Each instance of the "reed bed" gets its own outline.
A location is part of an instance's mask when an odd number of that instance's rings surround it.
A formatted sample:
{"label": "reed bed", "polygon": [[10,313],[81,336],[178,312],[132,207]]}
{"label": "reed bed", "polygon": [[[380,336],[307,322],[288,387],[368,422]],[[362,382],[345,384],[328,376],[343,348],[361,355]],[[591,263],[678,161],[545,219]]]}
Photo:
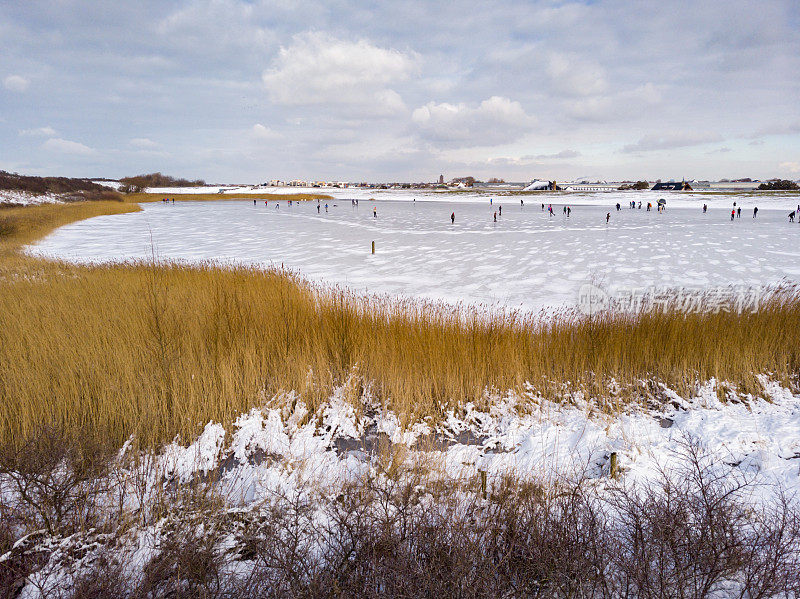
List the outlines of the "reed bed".
{"label": "reed bed", "polygon": [[[209,420],[227,423],[249,408],[267,403],[274,395],[292,391],[313,410],[329,397],[335,387],[350,381],[358,410],[368,387],[372,401],[397,412],[406,422],[428,417],[434,420],[470,401],[486,408],[493,392],[531,391],[554,400],[593,398],[603,409],[616,410],[629,403],[659,401],[661,383],[686,396],[712,377],[744,393],[761,393],[756,375],[765,374],[796,388],[800,356],[800,303],[795,287],[775,290],[754,313],[660,311],[636,314],[605,313],[589,318],[570,312],[547,314],[487,313],[465,307],[358,296],[341,289],[314,287],[290,272],[215,264],[133,263],[118,265],[79,266],[28,259],[25,263],[37,276],[0,276],[0,436],[24,440],[44,424],[84,436],[119,444],[133,434],[142,444],[157,445],[178,436],[191,437]],[[47,227],[34,216],[32,223],[16,225],[7,249]],[[49,224],[79,214],[55,212]]]}

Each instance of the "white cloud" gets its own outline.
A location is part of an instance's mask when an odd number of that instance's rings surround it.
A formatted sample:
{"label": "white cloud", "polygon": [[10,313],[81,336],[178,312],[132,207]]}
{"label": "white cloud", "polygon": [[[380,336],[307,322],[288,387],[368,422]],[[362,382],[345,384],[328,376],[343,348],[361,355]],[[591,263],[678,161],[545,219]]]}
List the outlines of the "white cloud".
{"label": "white cloud", "polygon": [[656,104],[662,101],[662,94],[659,88],[651,82],[645,84],[628,91],[621,94],[624,99],[635,100],[648,104]]}
{"label": "white cloud", "polygon": [[530,131],[536,125],[536,119],[526,113],[520,103],[501,96],[492,96],[475,107],[471,107],[463,103],[455,104],[431,102],[414,110],[412,114],[412,120],[422,138],[435,142],[442,142],[447,144],[485,146],[498,145],[518,139]]}
{"label": "white cloud", "polygon": [[783,162],[778,165],[780,170],[787,170],[792,173],[800,173],[800,162],[794,161],[788,162]]}
{"label": "white cloud", "polygon": [[722,137],[717,134],[701,132],[674,132],[676,133],[656,134],[652,134],[646,135],[634,144],[627,145],[622,148],[622,152],[627,153],[634,153],[672,149],[701,145],[708,143],[722,141]]}
{"label": "white cloud", "polygon": [[662,98],[660,90],[653,83],[647,83],[635,88],[605,95],[595,95],[571,100],[566,103],[566,112],[573,119],[598,122],[627,118],[633,113],[640,112],[646,108],[660,103]]}
{"label": "white cloud", "polygon": [[[186,175],[187,159],[197,171],[193,176],[220,181],[260,181],[266,175],[373,180],[415,180],[429,171],[488,175],[521,180],[534,175],[564,178],[593,172],[597,179],[683,176],[687,154],[696,155],[691,175],[702,178],[748,176],[764,179],[780,175],[779,161],[798,161],[800,78],[800,40],[793,11],[798,0],[729,0],[721,12],[719,2],[660,1],[639,12],[619,0],[498,2],[485,12],[468,3],[459,7],[459,27],[450,27],[452,7],[426,0],[414,3],[303,3],[268,0],[185,0],[180,2],[112,3],[90,9],[90,20],[73,0],[58,2],[27,2],[25,10],[0,11],[0,34],[3,50],[0,98],[0,146],[20,172],[41,168],[78,175],[83,157],[54,161],[67,155],[44,152],[40,144],[51,138],[85,141],[110,172],[143,172],[154,168]],[[495,95],[515,100],[540,123],[532,128],[488,120],[482,128],[471,124],[482,101]],[[721,132],[729,141],[676,150],[647,151],[654,137],[635,143],[648,133],[661,135],[676,132]],[[133,146],[131,139],[154,133],[168,130],[173,141],[150,148]],[[3,79],[13,75],[31,80],[24,94],[8,90]],[[70,129],[21,136],[18,130],[72,122]],[[285,134],[280,143],[261,141],[255,123]],[[530,158],[519,164],[519,157],[557,154],[568,148],[584,152],[580,158]],[[59,94],[57,101],[37,92],[43,76]],[[429,120],[414,122],[410,116],[418,106],[432,109]],[[455,115],[435,111],[443,101],[455,107]],[[497,156],[511,156],[507,166],[485,162]],[[112,120],[102,128],[86,113]],[[177,150],[168,158],[153,158],[168,147]],[[676,14],[681,14],[680,35],[673,35]],[[709,151],[727,145],[732,151],[705,155]],[[660,145],[687,142],[671,136]],[[636,153],[619,152],[628,143]]]}
{"label": "white cloud", "polygon": [[800,120],[796,120],[792,121],[780,123],[775,123],[760,129],[751,135],[754,138],[758,138],[766,136],[779,135],[787,135],[800,133]]}
{"label": "white cloud", "polygon": [[603,93],[608,87],[605,70],[594,61],[572,54],[553,53],[549,57],[547,67],[547,73],[550,77],[554,88],[565,94],[575,96],[585,96]]}
{"label": "white cloud", "polygon": [[556,153],[548,154],[539,154],[532,157],[539,160],[564,159],[569,159],[578,157],[582,156],[580,152],[575,150],[567,149]]}
{"label": "white cloud", "polygon": [[157,147],[158,145],[157,143],[147,138],[132,138],[129,143],[133,146],[142,149],[151,149]]}
{"label": "white cloud", "polygon": [[582,156],[581,152],[575,150],[567,149],[555,153],[543,154],[528,154],[521,156],[491,157],[484,161],[485,164],[497,166],[540,166],[555,160],[568,160]]}
{"label": "white cloud", "polygon": [[262,140],[272,140],[281,137],[279,133],[265,126],[260,123],[256,123],[252,128],[252,133],[255,138]]}
{"label": "white cloud", "polygon": [[292,106],[313,105],[355,105],[366,108],[373,114],[392,114],[406,109],[403,101],[390,85],[404,81],[415,71],[418,60],[416,54],[378,47],[365,40],[351,41],[340,40],[320,32],[310,32],[294,36],[289,47],[282,47],[268,70],[261,76],[272,103]]}
{"label": "white cloud", "polygon": [[43,145],[44,149],[65,154],[78,155],[91,155],[96,151],[81,143],[59,138],[50,138]]}
{"label": "white cloud", "polygon": [[18,92],[24,92],[28,89],[30,82],[29,80],[21,76],[17,75],[9,75],[3,79],[3,84],[5,88],[11,91]]}
{"label": "white cloud", "polygon": [[[154,24],[147,22],[146,27],[153,29],[156,34],[156,47],[170,47],[169,57],[152,53],[135,57],[141,61],[137,66],[148,67],[147,63],[153,61],[148,76],[154,78],[153,69],[171,68],[181,63],[173,57],[189,56],[193,58],[192,64],[203,64],[204,71],[228,64],[233,71],[250,61],[254,66],[263,64],[263,55],[274,42],[275,36],[270,27],[261,26],[262,19],[271,25],[278,25],[273,7],[259,6],[260,2],[244,2],[240,0],[194,0],[174,3],[157,3],[165,6],[176,5],[175,9],[164,18]],[[138,9],[136,13],[147,14],[151,18],[160,11]]]}
{"label": "white cloud", "polygon": [[537,160],[531,155],[525,155],[527,156],[515,157],[491,157],[484,160],[483,163],[487,165],[503,167],[512,166],[520,167],[521,166],[527,167],[535,165],[542,165],[541,161]]}
{"label": "white cloud", "polygon": [[43,127],[20,130],[18,135],[25,136],[33,136],[52,137],[56,135],[56,131],[52,127],[48,126]]}

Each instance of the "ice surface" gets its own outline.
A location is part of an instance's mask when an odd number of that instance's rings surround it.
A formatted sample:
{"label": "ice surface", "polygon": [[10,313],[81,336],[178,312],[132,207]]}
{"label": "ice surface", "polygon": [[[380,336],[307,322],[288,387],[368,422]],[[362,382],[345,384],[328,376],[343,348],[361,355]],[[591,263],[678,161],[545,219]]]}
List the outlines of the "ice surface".
{"label": "ice surface", "polygon": [[[290,268],[317,282],[346,285],[358,291],[531,309],[576,304],[580,285],[590,282],[611,288],[688,287],[771,284],[786,279],[800,282],[800,225],[788,223],[787,213],[799,200],[797,195],[756,196],[638,193],[557,194],[492,197],[474,194],[442,194],[334,189],[339,198],[320,202],[303,202],[238,200],[142,204],[143,212],[100,217],[63,227],[29,250],[33,253],[83,262],[157,258],[196,261],[209,259]],[[629,200],[655,203],[658,197],[666,197],[669,204],[665,213],[627,208]],[[540,205],[551,201],[570,202],[572,216],[563,215],[562,204],[555,204],[552,218]],[[742,218],[730,221],[730,210],[734,200],[743,206]],[[758,219],[752,219],[752,205],[759,202]],[[709,203],[709,213],[702,214],[702,203]],[[359,197],[359,207],[352,206],[351,197]],[[371,255],[371,241],[376,243],[376,253]]]}

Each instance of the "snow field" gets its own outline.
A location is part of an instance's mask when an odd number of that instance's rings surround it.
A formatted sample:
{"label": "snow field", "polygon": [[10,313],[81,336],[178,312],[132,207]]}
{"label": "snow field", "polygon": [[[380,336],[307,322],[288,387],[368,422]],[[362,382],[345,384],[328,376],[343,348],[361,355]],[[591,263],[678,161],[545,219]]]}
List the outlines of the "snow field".
{"label": "snow field", "polygon": [[[714,477],[749,482],[742,492],[754,508],[768,505],[782,492],[793,498],[800,488],[800,397],[764,378],[768,398],[738,397],[722,404],[716,396],[717,381],[709,381],[689,400],[664,388],[665,406],[660,410],[638,409],[616,416],[595,413],[589,403],[576,396],[574,405],[554,404],[532,395],[493,397],[489,413],[468,406],[461,412],[451,412],[441,425],[419,422],[401,428],[395,415],[373,406],[360,415],[344,400],[341,388],[313,416],[293,392],[270,400],[271,408],[256,408],[240,416],[229,429],[209,422],[196,440],[187,446],[176,440],[156,455],[142,456],[137,472],[119,477],[130,488],[121,494],[132,513],[157,499],[164,489],[209,478],[224,500],[225,519],[247,521],[267,518],[276,501],[285,508],[335,500],[347,484],[371,479],[390,486],[393,475],[386,461],[409,474],[422,465],[428,472],[417,480],[414,493],[421,505],[437,501],[435,488],[449,489],[450,508],[481,505],[476,485],[481,471],[487,473],[489,495],[506,475],[520,482],[569,487],[581,482],[596,489],[602,500],[621,485],[631,488],[652,488],[667,473],[685,472],[687,443],[695,443]],[[218,525],[206,512],[196,512],[177,503],[152,521],[140,514],[144,520],[117,539],[90,531],[62,539],[35,536],[17,540],[16,550],[28,544],[50,553],[49,565],[30,577],[20,597],[43,597],[56,588],[64,588],[81,568],[89,570],[107,548],[124,567],[126,579],[140,581],[145,567],[160,554],[176,529],[199,539]],[[222,543],[226,573],[246,576],[253,564],[241,558],[242,542],[230,534]],[[330,512],[312,512],[305,517],[319,531],[334,529]],[[610,479],[610,453],[619,456],[620,482]],[[382,457],[369,436],[381,436],[392,456]],[[438,438],[438,447],[424,449],[426,436]],[[736,581],[721,581],[722,589],[737,589]],[[325,555],[309,556],[323,563]]]}
{"label": "snow field", "polygon": [[[704,215],[700,206],[685,208],[668,206],[666,213],[626,208],[616,211],[612,205],[574,204],[568,218],[557,205],[551,218],[536,197],[511,198],[475,201],[475,196],[446,203],[430,201],[360,201],[357,207],[347,198],[317,202],[242,201],[144,204],[142,213],[101,217],[63,227],[30,249],[31,253],[83,262],[147,259],[155,253],[161,259],[196,261],[209,260],[291,268],[314,282],[344,286],[363,292],[528,310],[576,305],[582,285],[592,283],[610,290],[688,287],[692,289],[737,285],[755,287],[800,279],[800,224],[790,225],[782,211],[762,207],[756,220],[746,207],[741,218],[731,221],[728,208],[712,208]],[[613,201],[613,194],[593,194],[591,202]],[[610,210],[612,215],[607,225],[604,218]],[[377,253],[369,253],[374,240]]]}
{"label": "snow field", "polygon": [[8,203],[18,205],[34,205],[48,203],[60,203],[62,200],[56,194],[35,194],[23,191],[7,190],[0,190],[0,204]]}

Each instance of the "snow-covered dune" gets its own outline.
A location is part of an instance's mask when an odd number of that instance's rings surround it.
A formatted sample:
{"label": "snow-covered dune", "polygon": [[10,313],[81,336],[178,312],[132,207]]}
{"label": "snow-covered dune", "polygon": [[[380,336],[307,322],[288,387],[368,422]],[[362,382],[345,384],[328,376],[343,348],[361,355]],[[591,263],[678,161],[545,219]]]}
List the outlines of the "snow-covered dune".
{"label": "snow-covered dune", "polygon": [[0,190],[0,204],[29,205],[33,205],[49,203],[57,203],[62,201],[58,195],[46,193],[44,194],[35,194],[30,192],[13,190]]}

